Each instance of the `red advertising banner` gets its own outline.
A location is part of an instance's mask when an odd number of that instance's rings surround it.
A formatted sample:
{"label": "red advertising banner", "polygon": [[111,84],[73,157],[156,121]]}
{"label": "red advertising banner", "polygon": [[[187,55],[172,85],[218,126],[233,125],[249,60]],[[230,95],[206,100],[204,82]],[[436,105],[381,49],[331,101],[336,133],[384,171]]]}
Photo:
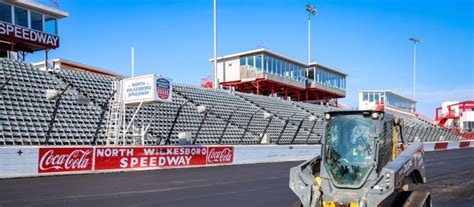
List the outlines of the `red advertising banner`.
{"label": "red advertising banner", "polygon": [[93,151],[93,147],[85,148],[74,148],[67,147],[63,148],[39,148],[38,165],[38,173],[64,172],[85,171],[92,170]]}
{"label": "red advertising banner", "polygon": [[184,146],[168,146],[166,147],[97,147],[95,153],[95,170],[108,170],[127,169],[150,168],[157,168],[176,167],[180,166],[184,167],[189,166],[203,166],[209,164],[216,164],[233,163],[234,148],[230,146],[226,147]]}
{"label": "red advertising banner", "polygon": [[109,170],[135,169],[158,168],[177,167],[200,166],[222,164],[232,164],[234,159],[234,146],[157,146],[155,147],[64,147],[40,148],[38,159],[38,173],[52,173]]}
{"label": "red advertising banner", "polygon": [[234,153],[234,147],[230,146],[220,146],[216,147],[208,147],[207,164],[229,164],[233,163]]}

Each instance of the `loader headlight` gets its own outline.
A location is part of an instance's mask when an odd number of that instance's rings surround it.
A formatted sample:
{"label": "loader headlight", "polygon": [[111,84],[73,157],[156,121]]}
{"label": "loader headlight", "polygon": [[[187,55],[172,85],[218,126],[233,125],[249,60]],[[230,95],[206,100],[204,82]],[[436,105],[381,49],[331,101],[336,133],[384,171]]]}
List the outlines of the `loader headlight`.
{"label": "loader headlight", "polygon": [[379,117],[379,113],[375,112],[371,114],[371,117],[374,119],[378,119]]}
{"label": "loader headlight", "polygon": [[391,174],[390,173],[386,173],[385,175],[386,181],[386,185],[385,186],[388,190],[390,187],[391,181],[390,177],[391,179]]}
{"label": "loader headlight", "polygon": [[331,115],[328,113],[325,114],[325,119],[328,120],[332,119],[331,118]]}

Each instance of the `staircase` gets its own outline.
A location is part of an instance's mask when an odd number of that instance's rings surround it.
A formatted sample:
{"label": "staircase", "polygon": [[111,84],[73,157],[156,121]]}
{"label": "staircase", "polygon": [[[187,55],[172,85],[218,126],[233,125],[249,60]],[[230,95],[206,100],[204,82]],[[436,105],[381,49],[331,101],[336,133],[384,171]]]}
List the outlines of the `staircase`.
{"label": "staircase", "polygon": [[[123,120],[126,113],[125,106],[123,102],[122,84],[121,80],[116,82],[114,82],[113,89],[117,91],[114,96],[109,107],[109,116],[108,116],[106,132],[107,137],[106,144],[109,145],[119,145],[119,140],[121,133],[122,128],[126,128],[122,125],[124,124]],[[124,142],[125,144],[125,139]]]}

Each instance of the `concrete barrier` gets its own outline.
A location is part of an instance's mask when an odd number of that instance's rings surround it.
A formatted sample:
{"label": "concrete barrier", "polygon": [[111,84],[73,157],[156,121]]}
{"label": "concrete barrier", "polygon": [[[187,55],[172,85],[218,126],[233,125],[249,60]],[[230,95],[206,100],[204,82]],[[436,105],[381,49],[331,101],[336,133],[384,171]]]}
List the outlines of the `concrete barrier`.
{"label": "concrete barrier", "polygon": [[234,164],[246,164],[267,163],[276,162],[299,161],[306,160],[310,158],[320,154],[320,145],[256,145],[252,146],[235,146],[235,151]]}
{"label": "concrete barrier", "polygon": [[[132,147],[114,146],[110,147],[72,146],[58,147],[36,146],[0,147],[0,178],[5,178],[75,174],[128,171],[197,167],[265,163],[295,161],[303,161],[320,154],[321,145],[247,145],[225,146],[152,146]],[[453,142],[424,142],[425,151],[431,151],[455,149],[474,147],[474,141],[457,141]]]}

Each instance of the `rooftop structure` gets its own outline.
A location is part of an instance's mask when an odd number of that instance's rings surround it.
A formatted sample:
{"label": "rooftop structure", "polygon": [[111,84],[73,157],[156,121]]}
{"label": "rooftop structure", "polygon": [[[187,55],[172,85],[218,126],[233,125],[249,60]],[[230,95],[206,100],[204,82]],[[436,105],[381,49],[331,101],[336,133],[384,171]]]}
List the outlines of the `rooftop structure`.
{"label": "rooftop structure", "polygon": [[436,109],[436,113],[435,120],[438,125],[445,128],[451,129],[459,133],[460,136],[471,139],[474,139],[474,101],[469,101],[460,102],[456,101],[447,101],[442,103],[442,106]]}
{"label": "rooftop structure", "polygon": [[415,115],[416,105],[416,101],[393,92],[390,90],[364,90],[359,92],[359,109],[362,110],[379,109],[383,109],[388,110],[394,113],[410,115]]}
{"label": "rooftop structure", "polygon": [[0,57],[18,57],[18,52],[22,52],[23,56],[26,53],[32,53],[37,51],[55,49],[59,47],[58,25],[57,21],[68,16],[69,14],[56,8],[51,7],[31,1],[23,0],[18,0],[10,1],[0,0]]}
{"label": "rooftop structure", "polygon": [[[327,102],[332,99],[336,99],[345,97],[346,81],[347,74],[336,69],[317,63],[313,63],[307,64],[263,48],[229,55],[217,58],[217,76],[219,84],[224,88],[235,88],[236,91],[261,95],[282,97],[296,101],[323,101]],[[209,60],[213,62],[214,58]]]}
{"label": "rooftop structure", "polygon": [[[50,60],[50,63],[52,63],[52,67],[48,68],[54,70],[65,69],[76,70],[95,73],[112,76],[121,77],[125,77],[124,75],[112,71],[97,67],[93,66],[87,65],[69,60],[58,58]],[[37,62],[32,64],[32,65],[41,70],[46,70],[46,66],[44,61],[40,61],[42,62]]]}

